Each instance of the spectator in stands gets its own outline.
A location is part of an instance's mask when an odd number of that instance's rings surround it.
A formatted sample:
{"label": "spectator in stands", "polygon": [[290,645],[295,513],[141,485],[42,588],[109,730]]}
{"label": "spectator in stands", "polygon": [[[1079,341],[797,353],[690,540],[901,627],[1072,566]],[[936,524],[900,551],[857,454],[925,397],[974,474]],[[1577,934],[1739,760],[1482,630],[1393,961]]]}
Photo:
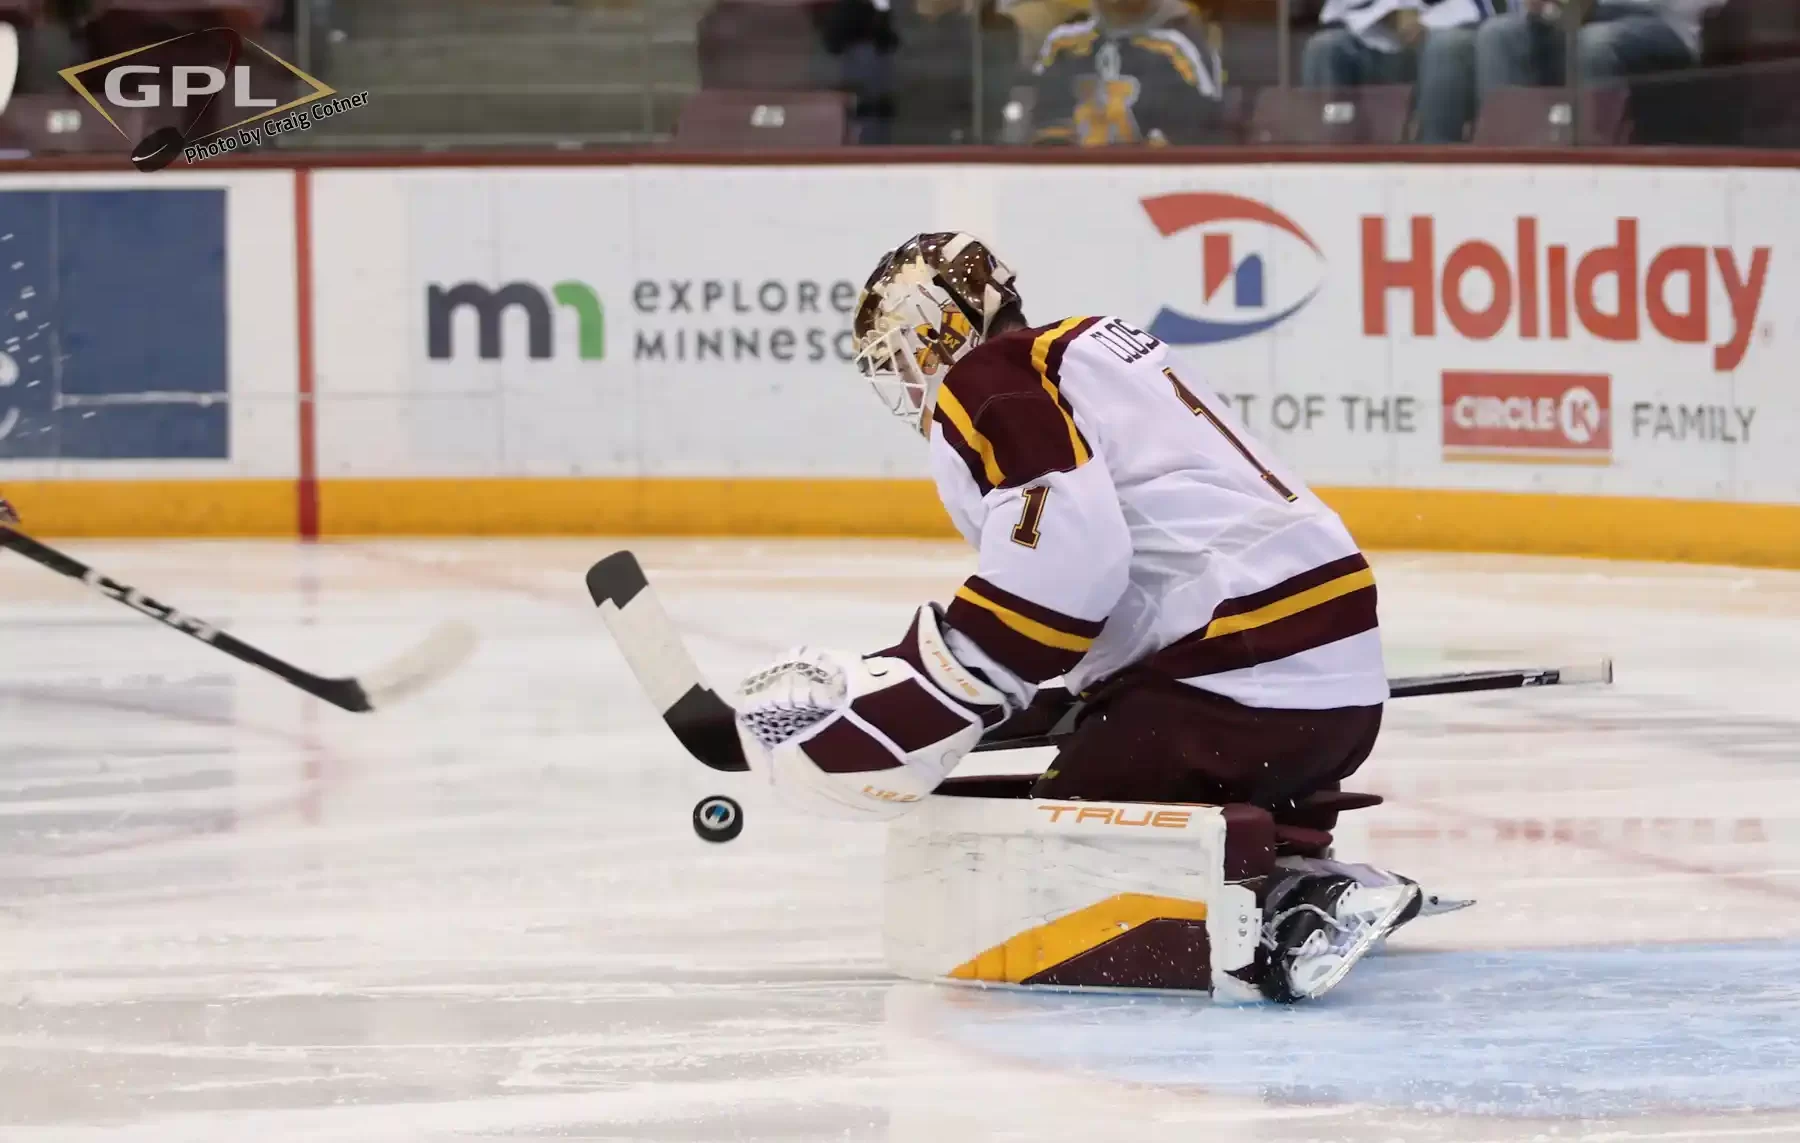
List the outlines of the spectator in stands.
{"label": "spectator in stands", "polygon": [[826,50],[840,62],[840,89],[849,92],[856,102],[852,113],[858,142],[875,144],[890,142],[896,112],[894,55],[900,44],[894,28],[891,0],[831,0],[819,10],[819,28]]}
{"label": "spectator in stands", "polygon": [[1095,0],[1092,17],[1059,25],[1047,36],[1034,70],[1036,141],[1090,146],[1143,143],[1154,145],[1218,141],[1222,126],[1223,70],[1216,41],[1183,0]]}
{"label": "spectator in stands", "polygon": [[1478,25],[1495,14],[1493,0],[1327,0],[1321,16],[1322,29],[1307,41],[1302,60],[1302,84],[1307,87],[1336,90],[1372,84],[1415,84],[1414,110],[1418,141],[1428,143],[1464,142],[1476,111],[1475,44]]}
{"label": "spectator in stands", "polygon": [[992,10],[991,0],[902,0],[894,5],[895,30],[904,48],[896,57],[897,110],[893,142],[904,144],[938,145],[996,141],[1013,81],[1030,60],[1020,63],[1019,31],[1009,18]]}
{"label": "spectator in stands", "polygon": [[[1584,20],[1577,37],[1579,79],[1582,84],[1617,83],[1631,76],[1690,67],[1700,59],[1700,26],[1704,14],[1724,0],[1572,0],[1570,8]],[[1565,17],[1561,0],[1521,0],[1522,8],[1488,22],[1477,34],[1475,47],[1477,86],[1482,96],[1499,86],[1554,86],[1567,82],[1567,38],[1559,22]]]}

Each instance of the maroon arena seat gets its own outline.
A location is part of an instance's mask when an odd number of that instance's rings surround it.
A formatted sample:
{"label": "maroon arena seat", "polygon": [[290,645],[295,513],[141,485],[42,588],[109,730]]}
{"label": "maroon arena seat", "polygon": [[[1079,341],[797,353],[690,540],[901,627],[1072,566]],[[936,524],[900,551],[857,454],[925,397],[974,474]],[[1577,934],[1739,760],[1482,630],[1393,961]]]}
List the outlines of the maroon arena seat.
{"label": "maroon arena seat", "polygon": [[1393,145],[1405,141],[1413,91],[1411,85],[1372,85],[1338,90],[1265,88],[1258,94],[1248,136],[1253,144]]}
{"label": "maroon arena seat", "polygon": [[697,54],[702,87],[762,91],[808,90],[820,86],[815,71],[824,52],[813,20],[812,5],[804,0],[720,0],[702,16],[697,28]]}
{"label": "maroon arena seat", "polygon": [[138,133],[144,131],[141,115],[113,112],[123,130],[134,137],[126,139],[84,101],[72,93],[68,96],[23,94],[14,97],[0,119],[0,149],[38,154],[128,153]]}
{"label": "maroon arena seat", "polygon": [[282,0],[91,0],[88,9],[88,18],[92,19],[114,12],[127,12],[160,16],[184,16],[190,14],[213,16],[228,16],[241,13],[258,26],[268,23],[279,15]]}
{"label": "maroon arena seat", "polygon": [[1505,87],[1495,89],[1484,98],[1471,141],[1482,146],[1538,147],[1568,146],[1578,141],[1582,145],[1610,145],[1628,142],[1630,131],[1627,109],[1629,90],[1624,84],[1585,89],[1581,91],[1579,141],[1574,130],[1571,94],[1567,88]]}
{"label": "maroon arena seat", "polygon": [[167,38],[212,27],[225,27],[247,36],[259,35],[264,27],[279,15],[281,0],[91,0],[83,29],[88,49],[97,57],[104,57]]}
{"label": "maroon arena seat", "polygon": [[674,135],[674,144],[681,147],[746,149],[834,147],[847,143],[851,97],[845,93],[812,91],[739,91],[715,90],[698,92],[683,106]]}
{"label": "maroon arena seat", "polygon": [[1759,65],[1747,70],[1744,143],[1750,146],[1776,148],[1800,148],[1800,58],[1787,64]]}
{"label": "maroon arena seat", "polygon": [[0,0],[0,21],[12,24],[18,27],[28,27],[43,21],[46,15],[47,0]]}

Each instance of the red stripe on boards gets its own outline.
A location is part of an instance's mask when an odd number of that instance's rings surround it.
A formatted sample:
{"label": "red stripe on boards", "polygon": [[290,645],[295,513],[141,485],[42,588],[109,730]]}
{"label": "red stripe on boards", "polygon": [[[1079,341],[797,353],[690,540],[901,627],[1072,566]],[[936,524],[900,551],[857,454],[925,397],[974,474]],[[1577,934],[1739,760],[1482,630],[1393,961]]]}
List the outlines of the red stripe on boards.
{"label": "red stripe on boards", "polygon": [[297,531],[302,540],[315,540],[319,534],[319,510],[315,386],[312,240],[312,182],[310,169],[295,168],[294,197],[295,221],[296,311],[298,350],[297,373]]}

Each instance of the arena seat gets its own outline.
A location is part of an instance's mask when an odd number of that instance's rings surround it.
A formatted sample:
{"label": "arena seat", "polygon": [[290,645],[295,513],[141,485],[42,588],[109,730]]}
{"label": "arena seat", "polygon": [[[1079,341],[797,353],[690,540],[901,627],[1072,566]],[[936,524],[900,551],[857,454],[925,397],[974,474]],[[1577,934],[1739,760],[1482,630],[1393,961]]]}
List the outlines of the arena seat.
{"label": "arena seat", "polygon": [[701,87],[759,91],[810,90],[820,86],[823,50],[810,5],[806,0],[719,0],[701,18],[695,32]]}
{"label": "arena seat", "polygon": [[91,0],[83,27],[88,48],[97,57],[106,57],[167,38],[222,26],[247,36],[260,35],[263,28],[280,14],[280,0]]}
{"label": "arena seat", "polygon": [[1411,85],[1371,85],[1334,91],[1311,89],[1267,87],[1258,92],[1250,122],[1249,141],[1256,144],[1329,144],[1333,145],[1394,144],[1405,141],[1412,96]]}
{"label": "arena seat", "polygon": [[1752,147],[1786,148],[1800,147],[1800,58],[1793,61],[1755,67],[1746,78],[1744,86],[1748,93],[1744,112],[1743,143]]}
{"label": "arena seat", "polygon": [[18,27],[29,27],[43,21],[46,15],[47,0],[0,0],[0,22],[6,22]]}
{"label": "arena seat", "polygon": [[1484,98],[1471,141],[1484,146],[1539,147],[1622,144],[1629,140],[1630,124],[1627,114],[1629,91],[1624,85],[1584,89],[1581,93],[1579,138],[1574,129],[1573,105],[1567,88],[1547,87],[1503,87],[1495,89]]}
{"label": "arena seat", "polygon": [[[0,149],[38,154],[63,154],[128,153],[132,144],[77,96],[20,94],[14,97],[0,119]],[[114,113],[126,133],[143,132],[141,114]]]}
{"label": "arena seat", "polygon": [[88,11],[90,20],[117,11],[159,16],[203,15],[211,18],[228,18],[234,14],[241,14],[259,26],[269,23],[280,14],[281,0],[90,0]]}
{"label": "arena seat", "polygon": [[680,147],[742,149],[834,147],[848,143],[851,97],[842,92],[704,90],[693,95],[682,108],[672,142]]}

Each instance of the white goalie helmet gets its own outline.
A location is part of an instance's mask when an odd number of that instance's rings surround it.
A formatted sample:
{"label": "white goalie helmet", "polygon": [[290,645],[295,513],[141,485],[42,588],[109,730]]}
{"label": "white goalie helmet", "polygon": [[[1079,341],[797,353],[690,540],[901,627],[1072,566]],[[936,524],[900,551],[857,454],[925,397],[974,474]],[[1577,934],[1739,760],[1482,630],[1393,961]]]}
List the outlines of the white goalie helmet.
{"label": "white goalie helmet", "polygon": [[869,278],[860,297],[853,322],[857,367],[894,414],[914,422],[921,432],[927,434],[939,387],[949,368],[987,338],[997,317],[1010,308],[1016,311],[1021,306],[1012,271],[979,240],[965,233],[937,232],[917,235],[885,255]]}

